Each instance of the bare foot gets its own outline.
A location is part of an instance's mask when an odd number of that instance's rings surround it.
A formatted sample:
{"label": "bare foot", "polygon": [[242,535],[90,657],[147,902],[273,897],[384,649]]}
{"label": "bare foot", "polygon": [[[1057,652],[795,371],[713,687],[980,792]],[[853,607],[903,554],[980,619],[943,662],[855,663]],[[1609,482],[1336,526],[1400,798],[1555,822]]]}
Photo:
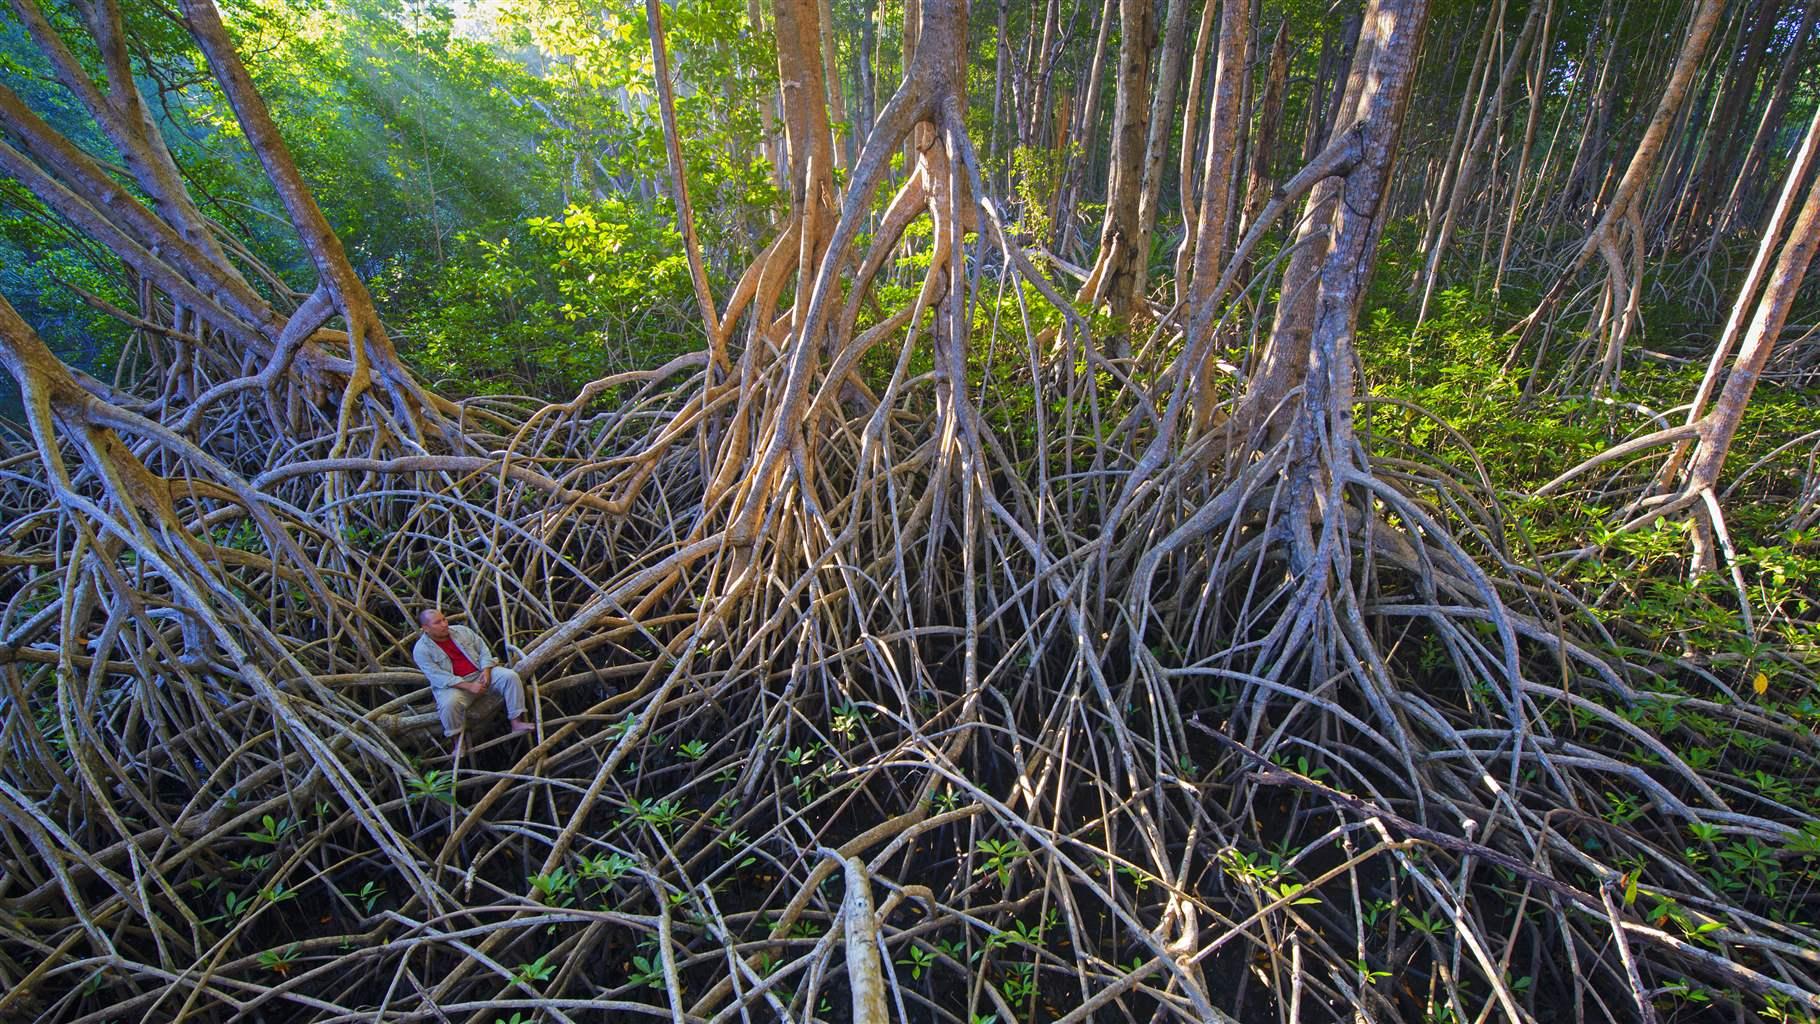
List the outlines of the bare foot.
{"label": "bare foot", "polygon": [[531,724],[523,721],[512,721],[510,724],[511,731],[516,734],[529,732],[535,727]]}

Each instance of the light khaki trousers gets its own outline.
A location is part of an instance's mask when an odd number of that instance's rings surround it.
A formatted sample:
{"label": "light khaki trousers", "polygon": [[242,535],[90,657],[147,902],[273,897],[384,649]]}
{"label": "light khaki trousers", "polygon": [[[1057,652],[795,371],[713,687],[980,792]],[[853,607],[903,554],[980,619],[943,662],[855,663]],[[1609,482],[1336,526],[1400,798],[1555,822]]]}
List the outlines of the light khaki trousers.
{"label": "light khaki trousers", "polygon": [[[478,696],[460,689],[450,687],[432,691],[436,701],[444,735],[451,738],[462,732],[468,707]],[[505,704],[508,719],[517,720],[523,716],[525,708],[523,683],[517,673],[496,664],[491,670],[489,691],[502,697]]]}

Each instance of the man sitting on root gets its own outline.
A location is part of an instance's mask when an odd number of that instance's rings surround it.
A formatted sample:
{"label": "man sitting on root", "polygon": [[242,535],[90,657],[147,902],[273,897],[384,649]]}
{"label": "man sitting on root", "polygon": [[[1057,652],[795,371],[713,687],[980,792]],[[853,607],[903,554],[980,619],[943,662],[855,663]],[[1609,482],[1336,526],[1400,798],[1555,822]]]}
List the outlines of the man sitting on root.
{"label": "man sitting on root", "polygon": [[458,755],[468,704],[490,690],[502,696],[513,734],[530,731],[533,726],[523,720],[525,708],[523,683],[517,673],[498,664],[483,639],[470,628],[460,625],[451,626],[439,608],[424,608],[418,615],[421,633],[413,648],[414,662],[429,680],[445,736],[452,738]]}

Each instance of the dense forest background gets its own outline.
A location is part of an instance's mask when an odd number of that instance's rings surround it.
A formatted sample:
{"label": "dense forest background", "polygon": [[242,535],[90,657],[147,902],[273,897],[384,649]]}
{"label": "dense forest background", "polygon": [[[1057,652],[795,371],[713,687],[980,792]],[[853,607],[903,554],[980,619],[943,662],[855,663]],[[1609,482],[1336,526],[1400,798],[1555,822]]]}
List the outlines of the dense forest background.
{"label": "dense forest background", "polygon": [[[0,570],[0,1020],[791,1021],[1815,1020],[1820,1011],[1820,415],[1811,262],[1820,239],[1820,6],[1808,0],[1338,0],[689,0],[678,4],[12,0],[0,36]],[[426,605],[478,629],[532,680],[534,734],[512,739],[484,701],[452,755],[409,651]]]}

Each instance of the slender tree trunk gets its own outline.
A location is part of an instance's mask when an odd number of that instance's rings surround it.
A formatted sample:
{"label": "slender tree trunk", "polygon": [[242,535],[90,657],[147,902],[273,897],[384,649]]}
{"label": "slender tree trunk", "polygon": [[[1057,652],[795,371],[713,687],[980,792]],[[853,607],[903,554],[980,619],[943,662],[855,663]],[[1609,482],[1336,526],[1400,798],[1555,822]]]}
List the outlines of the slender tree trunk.
{"label": "slender tree trunk", "polygon": [[1611,0],[1606,0],[1605,12],[1600,21],[1599,40],[1603,53],[1593,85],[1587,96],[1586,115],[1558,207],[1563,216],[1573,213],[1593,198],[1595,177],[1605,165],[1605,153],[1616,94],[1614,79],[1618,74],[1621,49],[1617,40],[1618,29],[1622,26],[1622,15],[1611,14]]}
{"label": "slender tree trunk", "polygon": [[[1175,127],[1173,115],[1184,54],[1188,0],[1170,0],[1168,16],[1162,35],[1162,51],[1158,62],[1157,84],[1148,124],[1148,133],[1143,161],[1143,180],[1139,206],[1139,232],[1146,241],[1153,236],[1161,201],[1166,151]],[[1137,279],[1133,290],[1140,298],[1148,294],[1148,254],[1136,267]]]}
{"label": "slender tree trunk", "polygon": [[[761,132],[761,148],[772,170],[773,182],[780,190],[788,193],[790,188],[784,143],[778,138],[776,98],[768,96],[758,104]],[[768,33],[763,16],[762,0],[748,0],[747,10],[751,31],[762,37]]]}
{"label": "slender tree trunk", "polygon": [[1503,277],[1507,267],[1516,221],[1524,203],[1525,177],[1545,100],[1544,88],[1550,61],[1550,45],[1554,0],[1545,0],[1546,6],[1533,70],[1528,81],[1528,107],[1522,144],[1513,170],[1509,193],[1508,212],[1502,237],[1492,289],[1494,299],[1500,295]]}
{"label": "slender tree trunk", "polygon": [[848,149],[856,144],[854,138],[854,127],[849,121],[841,83],[837,44],[841,34],[836,28],[830,0],[820,0],[818,7],[819,36],[821,41],[822,63],[827,91],[827,99],[836,139],[832,152],[836,169],[846,170],[849,166]]}
{"label": "slender tree trunk", "polygon": [[1189,268],[1185,278],[1188,282],[1183,301],[1189,310],[1199,310],[1219,277],[1226,240],[1234,215],[1234,198],[1231,186],[1235,164],[1246,54],[1250,32],[1248,4],[1241,0],[1228,0],[1222,4],[1216,68],[1212,82],[1211,118],[1201,175],[1203,185],[1194,233],[1185,238],[1176,258],[1178,270]]}
{"label": "slender tree trunk", "polygon": [[1150,109],[1150,59],[1156,45],[1153,0],[1120,0],[1120,36],[1112,147],[1106,214],[1103,222],[1095,266],[1077,299],[1095,306],[1106,303],[1115,319],[1129,318],[1138,298],[1139,264],[1149,258],[1148,238],[1141,229],[1139,210]]}
{"label": "slender tree trunk", "polygon": [[[1116,0],[1104,0],[1093,57],[1086,81],[1081,105],[1067,132],[1058,133],[1057,152],[1065,161],[1061,187],[1057,191],[1050,219],[1057,233],[1057,253],[1068,252],[1076,228],[1073,210],[1086,181],[1093,140],[1097,138],[1105,59]],[[1080,144],[1079,152],[1071,152],[1074,143]]]}
{"label": "slender tree trunk", "polygon": [[[1642,195],[1723,10],[1724,0],[1702,0],[1695,13],[1655,114],[1616,189],[1602,219],[1603,237],[1597,226],[1582,255],[1589,260],[1594,251],[1620,254],[1609,283],[1614,290],[1613,319],[1606,329],[1607,338],[1596,389],[1602,391],[1617,386],[1623,350],[1631,328],[1638,316],[1643,290],[1644,241],[1641,212]],[[1628,267],[1622,257],[1627,248],[1631,257]]]}
{"label": "slender tree trunk", "polygon": [[1301,158],[1304,163],[1313,157],[1323,128],[1322,122],[1326,111],[1327,92],[1330,86],[1331,67],[1335,58],[1334,52],[1335,46],[1334,29],[1329,25],[1323,29],[1321,47],[1314,75],[1309,84],[1309,91],[1305,106]]}
{"label": "slender tree trunk", "polygon": [[1715,220],[1716,227],[1709,246],[1732,229],[1746,212],[1747,200],[1760,191],[1759,187],[1771,141],[1783,120],[1820,5],[1810,0],[1803,7],[1801,20],[1789,43],[1776,81],[1728,195]]}
{"label": "slender tree trunk", "polygon": [[1177,303],[1185,301],[1188,285],[1189,264],[1182,257],[1182,247],[1188,245],[1195,232],[1199,201],[1197,170],[1202,150],[1202,129],[1200,111],[1205,89],[1207,57],[1213,45],[1214,15],[1220,0],[1205,0],[1199,25],[1184,106],[1178,167],[1178,185],[1180,209],[1183,222],[1183,242],[1178,244],[1174,285]]}
{"label": "slender tree trunk", "polygon": [[1779,19],[1782,0],[1759,0],[1759,6],[1741,55],[1727,74],[1726,88],[1715,110],[1714,126],[1708,135],[1708,145],[1695,175],[1698,181],[1693,194],[1691,207],[1681,220],[1688,231],[1702,225],[1716,233],[1717,225],[1713,210],[1720,202],[1726,179],[1736,181],[1739,147],[1743,140],[1736,126],[1743,122],[1749,101],[1755,92],[1772,31]]}
{"label": "slender tree trunk", "polygon": [[[1350,81],[1362,24],[1362,16],[1355,14],[1346,19],[1337,38],[1328,37],[1324,45],[1322,63],[1324,69],[1319,84],[1317,102],[1311,103],[1310,112],[1311,123],[1304,147],[1304,161],[1311,160],[1326,147],[1332,132],[1346,127],[1338,123],[1340,112],[1344,108],[1347,86]],[[1329,50],[1332,58],[1329,70]]]}
{"label": "slender tree trunk", "polygon": [[[1708,404],[1723,377],[1723,371],[1744,328],[1747,314],[1759,307],[1759,291],[1769,274],[1772,261],[1783,245],[1790,221],[1795,215],[1795,202],[1820,160],[1820,111],[1818,111],[1787,173],[1779,200],[1761,239],[1754,259],[1739,289],[1730,313],[1718,339],[1701,383],[1690,403],[1686,422],[1687,426],[1697,426],[1709,419]],[[1681,442],[1671,454],[1657,480],[1664,487],[1680,476],[1691,447],[1690,442]]]}
{"label": "slender tree trunk", "polygon": [[[1641,239],[1634,238],[1636,211],[1634,207],[1657,162],[1657,158],[1675,120],[1722,11],[1724,0],[1700,0],[1652,118],[1600,217],[1573,260],[1523,324],[1519,348],[1564,295],[1570,283],[1596,253],[1617,254],[1621,229],[1632,229],[1634,247],[1641,248]],[[1608,282],[1625,292],[1626,302],[1611,309],[1615,319],[1599,325],[1599,331],[1608,332],[1600,379],[1601,388],[1615,384],[1618,360],[1640,297],[1641,265],[1625,268],[1620,255]]]}
{"label": "slender tree trunk", "polygon": [[1054,56],[1053,39],[1058,28],[1059,0],[1049,0],[1045,4],[1041,35],[1031,35],[1027,66],[1033,82],[1031,107],[1028,113],[1028,128],[1026,134],[1026,145],[1036,146],[1043,144],[1042,133],[1050,114],[1053,91],[1052,73]]}
{"label": "slender tree trunk", "polygon": [[1540,23],[1541,4],[1532,3],[1523,27],[1514,43],[1492,91],[1490,108],[1478,125],[1460,158],[1461,162],[1452,188],[1440,217],[1439,230],[1428,252],[1417,318],[1418,325],[1424,321],[1439,275],[1441,261],[1450,242],[1458,218],[1472,188],[1480,156],[1489,147],[1495,147],[1495,135],[1502,122],[1503,99],[1522,66],[1529,44],[1533,39]]}
{"label": "slender tree trunk", "polygon": [[1009,0],[998,0],[994,51],[994,68],[992,118],[987,153],[988,164],[995,167],[999,165],[1004,156],[1001,152],[1003,134],[1005,83],[1009,45],[1006,36]]}
{"label": "slender tree trunk", "polygon": [[1652,236],[1659,230],[1670,237],[1693,200],[1702,161],[1716,141],[1714,131],[1720,112],[1720,99],[1726,90],[1730,58],[1741,46],[1740,40],[1751,21],[1755,6],[1739,9],[1729,28],[1730,40],[1722,38],[1719,46],[1712,48],[1720,55],[1705,68],[1699,93],[1685,106],[1669,137],[1673,142],[1666,147],[1667,155],[1642,217]]}
{"label": "slender tree trunk", "polygon": [[355,400],[376,382],[391,401],[397,420],[415,430],[432,420],[451,445],[462,443],[458,430],[440,416],[430,397],[419,387],[399,358],[362,279],[355,273],[338,238],[328,224],[230,40],[211,0],[180,0],[185,21],[235,113],[243,133],[264,168],[317,271],[347,323],[355,369],[342,400],[342,417],[335,455],[345,446]]}
{"label": "slender tree trunk", "polygon": [[1427,222],[1419,251],[1426,256],[1433,249],[1456,178],[1467,147],[1468,136],[1477,120],[1475,116],[1484,102],[1490,71],[1490,52],[1495,32],[1500,28],[1506,4],[1500,0],[1496,7],[1488,12],[1468,78],[1468,88],[1462,95],[1447,157],[1442,165],[1441,177],[1424,203]]}
{"label": "slender tree trunk", "polygon": [[[1688,468],[1685,493],[1712,496],[1725,459],[1741,423],[1749,399],[1778,338],[1820,242],[1820,190],[1808,185],[1805,199],[1765,288],[1721,391],[1700,432],[1700,439]],[[1694,571],[1712,571],[1718,562],[1714,539],[1717,524],[1707,506],[1697,504],[1695,514]],[[1800,188],[1792,173],[1788,186],[1790,191]],[[1810,134],[1820,127],[1818,116]]]}
{"label": "slender tree trunk", "polygon": [[[861,29],[861,58],[858,70],[860,100],[862,104],[864,133],[868,138],[876,123],[878,111],[877,39],[878,9],[878,0],[865,0]],[[863,146],[863,138],[858,142]]]}
{"label": "slender tree trunk", "polygon": [[661,115],[664,127],[667,157],[672,178],[673,197],[677,211],[679,234],[683,237],[693,285],[701,313],[710,338],[721,341],[721,333],[715,304],[711,294],[696,232],[674,110],[660,0],[646,0],[647,20]]}
{"label": "slender tree trunk", "polygon": [[1286,18],[1280,25],[1272,45],[1259,117],[1257,137],[1251,151],[1245,191],[1245,199],[1239,229],[1241,235],[1254,222],[1268,200],[1275,181],[1271,172],[1278,136],[1280,132],[1288,65],[1288,23]]}
{"label": "slender tree trunk", "polygon": [[1012,108],[1017,146],[1029,146],[1034,144],[1036,123],[1037,78],[1035,68],[1038,40],[1038,19],[1028,18],[1025,26],[1021,62],[1014,51],[1011,57],[1013,68],[1011,84],[1013,96]]}
{"label": "slender tree trunk", "polygon": [[[914,0],[904,0],[902,22],[903,65],[906,75],[914,62],[915,55],[918,47],[921,28],[921,9]],[[904,159],[903,166],[907,172],[916,165],[917,153],[914,141],[906,139],[903,154]]]}

